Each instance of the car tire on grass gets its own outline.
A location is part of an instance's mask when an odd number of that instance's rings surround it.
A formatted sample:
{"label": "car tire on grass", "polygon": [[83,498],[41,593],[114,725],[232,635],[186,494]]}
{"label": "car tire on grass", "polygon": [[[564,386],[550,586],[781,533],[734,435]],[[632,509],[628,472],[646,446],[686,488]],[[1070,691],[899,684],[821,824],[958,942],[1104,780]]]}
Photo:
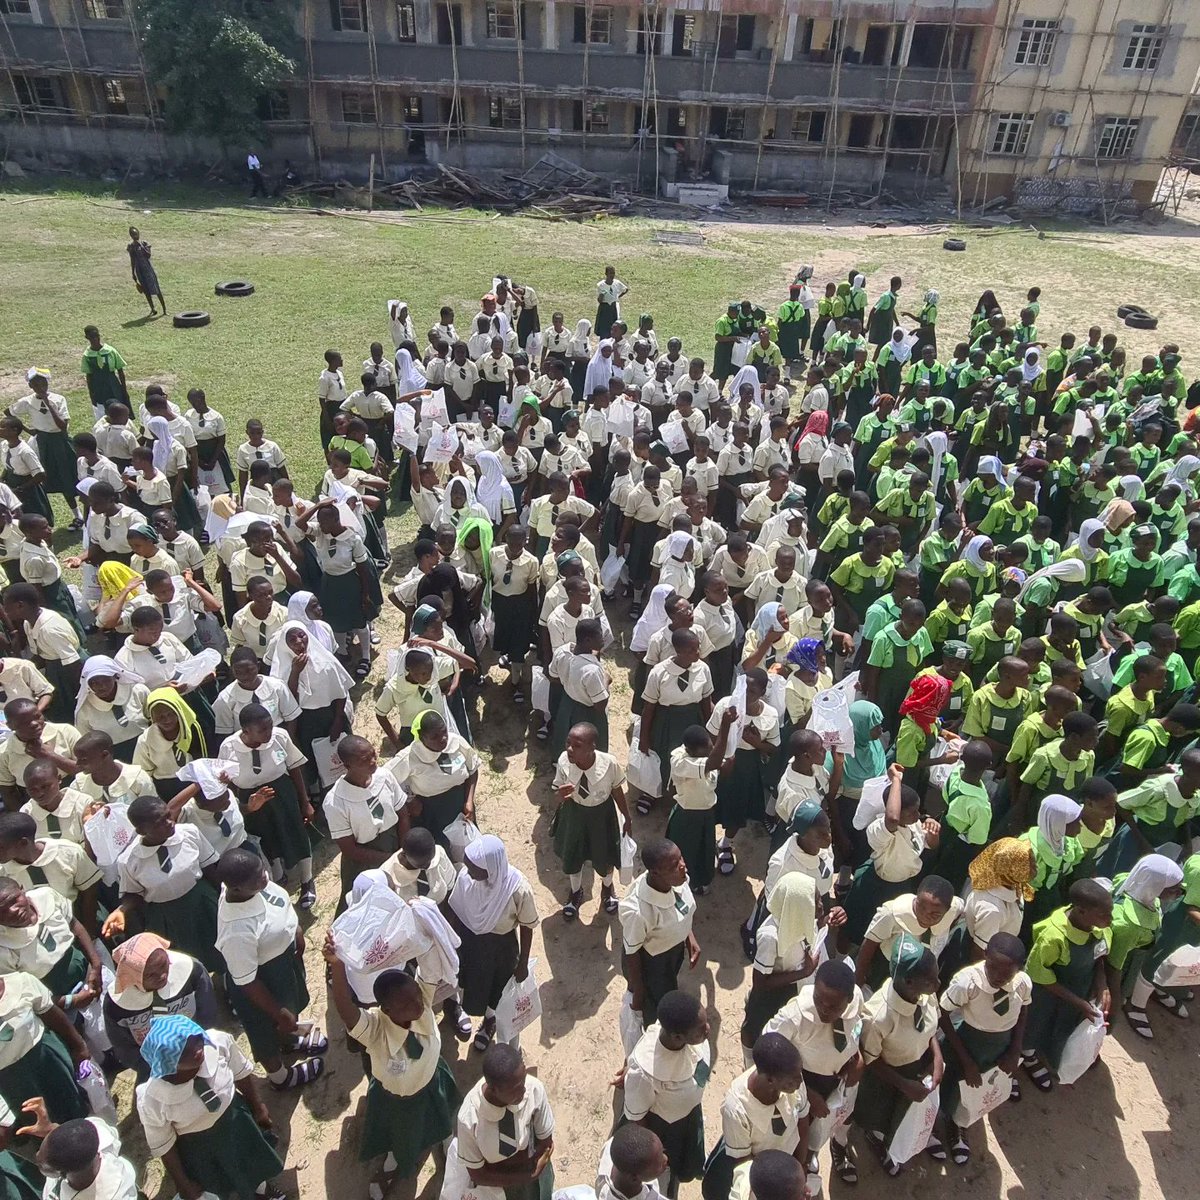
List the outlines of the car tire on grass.
{"label": "car tire on grass", "polygon": [[198,310],[180,312],[173,317],[173,325],[177,328],[196,328],[210,325],[211,317],[207,312]]}
{"label": "car tire on grass", "polygon": [[1146,309],[1134,304],[1123,304],[1117,308],[1117,319],[1124,321],[1128,316],[1137,314],[1148,315]]}
{"label": "car tire on grass", "polygon": [[964,240],[955,238],[948,238],[943,243],[943,249],[950,251],[966,251],[966,244]]}
{"label": "car tire on grass", "polygon": [[1143,312],[1141,313],[1132,313],[1125,318],[1125,322],[1126,326],[1134,329],[1151,330],[1157,329],[1158,323],[1158,319],[1149,314]]}
{"label": "car tire on grass", "polygon": [[215,294],[219,296],[242,297],[253,295],[256,287],[250,282],[241,280],[234,280],[218,283],[215,287]]}

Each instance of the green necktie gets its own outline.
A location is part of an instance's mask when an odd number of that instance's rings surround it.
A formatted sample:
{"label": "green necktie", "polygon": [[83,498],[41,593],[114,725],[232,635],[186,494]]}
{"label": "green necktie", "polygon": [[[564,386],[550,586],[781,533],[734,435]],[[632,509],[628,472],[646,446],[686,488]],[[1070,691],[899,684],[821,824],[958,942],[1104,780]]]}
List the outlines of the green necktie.
{"label": "green necktie", "polygon": [[221,1100],[211,1087],[208,1080],[200,1076],[196,1076],[193,1080],[193,1090],[205,1108],[209,1112],[217,1112],[221,1106]]}
{"label": "green necktie", "polygon": [[422,1042],[415,1032],[410,1031],[407,1036],[404,1045],[404,1050],[406,1057],[412,1061],[420,1059],[423,1053],[424,1049]]}
{"label": "green necktie", "polygon": [[840,1052],[846,1049],[848,1043],[848,1039],[845,1029],[844,1020],[838,1019],[832,1027],[832,1043],[835,1050]]}

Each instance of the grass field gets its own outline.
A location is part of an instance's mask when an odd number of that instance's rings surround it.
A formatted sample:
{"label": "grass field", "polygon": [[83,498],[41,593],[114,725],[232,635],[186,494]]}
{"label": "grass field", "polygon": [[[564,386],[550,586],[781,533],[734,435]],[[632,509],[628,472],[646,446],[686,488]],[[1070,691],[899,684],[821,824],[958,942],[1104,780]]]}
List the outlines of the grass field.
{"label": "grass field", "polygon": [[[262,417],[293,460],[293,472],[307,488],[319,475],[314,394],[325,348],[342,350],[351,387],[372,339],[388,344],[385,301],[407,299],[421,331],[448,302],[464,329],[495,272],[507,273],[538,288],[544,322],[557,307],[570,322],[595,313],[594,284],[609,261],[631,288],[625,315],[653,312],[661,341],[679,334],[688,353],[712,357],[711,326],[730,298],[747,296],[774,309],[799,263],[815,263],[817,284],[857,267],[866,274],[872,299],[894,271],[905,277],[902,308],[916,309],[926,286],[941,290],[941,344],[954,341],[983,287],[991,286],[1014,311],[1030,283],[1044,288],[1042,330],[1049,338],[1099,319],[1111,325],[1121,300],[1138,301],[1164,318],[1158,334],[1131,334],[1130,349],[1154,348],[1164,340],[1186,342],[1200,309],[1200,258],[1195,241],[1134,227],[1040,240],[1034,232],[967,233],[969,252],[951,255],[940,248],[945,233],[844,225],[705,223],[705,247],[654,244],[657,229],[696,229],[691,221],[609,220],[582,225],[467,212],[403,219],[396,214],[323,216],[306,209],[245,206],[240,197],[177,192],[129,200],[98,193],[49,194],[0,192],[0,251],[6,295],[0,399],[24,394],[24,371],[30,364],[49,367],[79,426],[90,416],[79,367],[83,326],[93,321],[128,360],[130,383],[161,382],[180,403],[188,387],[201,385],[235,431],[251,415]],[[132,288],[125,246],[130,222],[150,241],[170,311],[205,307],[214,318],[206,329],[175,330],[168,319],[147,320],[144,303]],[[255,282],[257,295],[244,301],[215,297],[214,283],[239,276]]]}

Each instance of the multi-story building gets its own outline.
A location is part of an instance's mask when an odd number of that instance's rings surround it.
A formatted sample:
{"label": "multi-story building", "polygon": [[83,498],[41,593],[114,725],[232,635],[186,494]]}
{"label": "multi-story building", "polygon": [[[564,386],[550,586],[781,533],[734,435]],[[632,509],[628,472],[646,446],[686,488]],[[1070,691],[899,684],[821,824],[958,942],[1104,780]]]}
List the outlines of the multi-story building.
{"label": "multi-story building", "polygon": [[[385,177],[403,175],[414,163],[443,162],[476,170],[520,171],[550,149],[590,170],[649,189],[699,175],[745,189],[949,188],[969,203],[1007,192],[1022,178],[1086,179],[1148,199],[1182,116],[1200,61],[1200,5],[1169,0],[680,0],[675,4],[614,0],[306,0],[297,7],[297,77],[261,102],[270,138],[268,167],[290,158],[305,170],[365,175],[371,154]],[[140,59],[133,0],[0,0],[0,96],[10,157],[20,162],[122,167],[130,162],[212,160],[216,150],[164,132],[157,89]]]}

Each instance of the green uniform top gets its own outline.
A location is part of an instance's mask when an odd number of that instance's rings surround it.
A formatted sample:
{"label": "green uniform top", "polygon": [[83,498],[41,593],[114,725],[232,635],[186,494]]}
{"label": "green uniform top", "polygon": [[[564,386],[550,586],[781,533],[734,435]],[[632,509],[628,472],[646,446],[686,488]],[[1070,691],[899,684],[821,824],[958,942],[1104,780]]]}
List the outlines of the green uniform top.
{"label": "green uniform top", "polygon": [[[970,504],[977,503],[986,510],[1003,498],[1007,491],[1006,487],[999,482],[993,487],[986,487],[977,475],[968,484],[963,493],[962,499],[964,506]],[[973,433],[971,441],[975,441]]]}
{"label": "green uniform top", "polygon": [[879,502],[897,490],[907,490],[908,484],[914,469],[907,464],[895,469],[885,463],[879,468],[876,483],[876,494]]}
{"label": "green uniform top", "polygon": [[893,436],[899,423],[898,417],[890,414],[882,420],[873,412],[868,412],[859,422],[853,435],[853,440],[861,445],[875,444],[875,437],[877,433],[882,432],[885,438]]}
{"label": "green uniform top", "polygon": [[1050,351],[1047,355],[1045,364],[1047,373],[1060,373],[1064,371],[1067,365],[1068,359],[1068,353],[1060,346]]}
{"label": "green uniform top", "polygon": [[1145,700],[1139,700],[1134,694],[1131,686],[1126,686],[1110,696],[1105,707],[1106,733],[1119,740],[1125,736],[1128,732],[1144,722],[1153,712],[1155,700],[1155,692],[1149,692]]}
{"label": "green uniform top", "polygon": [[1072,959],[1072,946],[1101,943],[1104,948],[1096,953],[1099,958],[1105,955],[1111,942],[1111,929],[1099,928],[1088,931],[1078,929],[1068,918],[1069,908],[1064,906],[1033,927],[1033,942],[1024,968],[1033,983],[1045,986],[1057,983],[1056,969],[1067,965]]}
{"label": "green uniform top", "polygon": [[880,589],[890,588],[896,565],[886,556],[873,566],[863,561],[861,553],[847,556],[831,573],[830,579],[848,594],[859,594],[870,586]]}
{"label": "green uniform top", "polygon": [[928,614],[925,625],[935,646],[950,640],[961,640],[965,638],[970,627],[972,610],[969,603],[961,613],[956,612],[944,599]]}
{"label": "green uniform top", "polygon": [[878,371],[875,363],[868,362],[859,367],[853,363],[846,364],[834,374],[842,391],[846,392],[856,388],[870,388],[874,390],[878,383]]}
{"label": "green uniform top", "polygon": [[100,348],[95,350],[90,347],[82,355],[82,374],[86,377],[98,371],[106,371],[114,373],[126,369],[127,363],[116,349],[107,344],[102,344]]}
{"label": "green uniform top", "polygon": [[989,654],[997,655],[996,661],[1001,658],[1015,654],[1021,640],[1020,629],[1015,625],[1011,626],[1002,634],[997,631],[990,622],[974,626],[967,633],[966,641],[971,650],[971,663],[983,663]]}
{"label": "green uniform top", "polygon": [[1173,626],[1178,636],[1180,650],[1193,653],[1200,649],[1200,601],[1196,601],[1184,608],[1176,615]]}
{"label": "green uniform top", "polygon": [[900,632],[897,624],[893,623],[881,631],[872,641],[868,664],[883,669],[891,668],[901,655],[910,667],[917,668],[934,652],[928,632],[922,626],[910,639],[905,639]]}
{"label": "green uniform top", "polygon": [[1006,761],[1015,764],[1028,764],[1035,752],[1047,744],[1061,738],[1061,728],[1052,726],[1047,723],[1043,712],[1037,711],[1022,721],[1013,739]]}
{"label": "green uniform top", "polygon": [[756,339],[749,348],[746,360],[748,364],[762,363],[767,366],[781,367],[783,363],[783,355],[777,344],[771,342],[764,348],[760,340]]}
{"label": "green uniform top", "polygon": [[1025,547],[1027,554],[1023,569],[1030,575],[1056,561],[1061,552],[1061,545],[1052,538],[1046,538],[1039,543],[1032,534],[1028,533],[1016,539],[1017,544]]}
{"label": "green uniform top", "polygon": [[893,436],[886,439],[877,446],[868,462],[870,468],[877,471],[888,463],[893,449],[898,439]]}
{"label": "green uniform top", "polygon": [[1179,777],[1169,774],[1151,776],[1135,787],[1120,793],[1118,800],[1119,807],[1133,814],[1139,823],[1148,826],[1162,825],[1170,815],[1174,815],[1173,826],[1179,828],[1200,813],[1200,790],[1190,797],[1183,796],[1178,785]]}
{"label": "green uniform top", "polygon": [[914,397],[905,401],[900,410],[899,415],[901,423],[911,425],[917,432],[925,432],[931,425],[933,413],[932,408],[932,396],[922,401]]}
{"label": "green uniform top", "polygon": [[807,310],[800,300],[790,300],[782,302],[777,311],[777,321],[781,324],[798,324],[804,320]]}
{"label": "green uniform top", "polygon": [[1028,715],[1032,702],[1031,694],[1027,689],[1017,688],[1011,698],[1005,699],[998,694],[997,685],[985,683],[975,690],[962,727],[962,735],[972,737],[989,737],[1001,731],[1007,724],[1007,716],[1019,710],[1023,718]]}
{"label": "green uniform top", "polygon": [[878,311],[885,312],[895,308],[897,300],[896,294],[889,289],[883,293],[875,303],[874,308]]}
{"label": "green uniform top", "polygon": [[[1157,899],[1151,909],[1128,895],[1116,898],[1112,914],[1111,939],[1109,961],[1116,970],[1123,971],[1130,956],[1135,950],[1152,944],[1161,925],[1161,907]],[[1125,878],[1126,872],[1113,878],[1114,892]]]}
{"label": "green uniform top", "polygon": [[959,546],[959,538],[944,539],[935,527],[921,542],[919,552],[919,562],[921,567],[940,576],[947,565],[957,557]]}
{"label": "green uniform top", "polygon": [[1170,541],[1164,539],[1165,547],[1162,552],[1165,573],[1170,580],[1176,572],[1183,570],[1187,567],[1196,565],[1196,552],[1189,548],[1185,539],[1178,538]]}
{"label": "green uniform top", "polygon": [[1161,456],[1161,449],[1158,445],[1146,446],[1140,443],[1136,443],[1128,447],[1129,454],[1135,464],[1136,473],[1145,481],[1157,465]]}
{"label": "green uniform top", "polygon": [[[1177,652],[1172,652],[1165,661],[1167,680],[1164,690],[1168,695],[1188,689],[1194,681],[1183,657]],[[1143,651],[1135,647],[1135,651],[1125,655],[1114,672],[1112,681],[1114,689],[1123,688],[1132,683],[1134,663]]]}
{"label": "green uniform top", "polygon": [[1007,544],[1019,536],[1027,533],[1038,515],[1038,510],[1032,502],[1024,501],[1019,508],[1012,495],[1007,495],[992,504],[977,527],[979,533],[991,536],[1003,544]]}
{"label": "green uniform top", "polygon": [[1081,671],[1085,669],[1085,665],[1079,640],[1074,640],[1066,650],[1062,650],[1051,642],[1049,635],[1043,635],[1040,639],[1045,649],[1044,664],[1048,667],[1061,659],[1066,658],[1075,663]]}
{"label": "green uniform top", "polygon": [[817,514],[817,518],[821,525],[827,529],[840,517],[849,511],[849,497],[836,490],[826,498]]}
{"label": "green uniform top", "polygon": [[962,763],[954,767],[944,789],[946,809],[943,819],[967,842],[974,846],[982,846],[988,841],[992,816],[991,802],[985,786],[964,780],[961,773]]}
{"label": "green uniform top", "polygon": [[1185,606],[1200,598],[1200,572],[1195,564],[1189,563],[1177,565],[1173,570],[1167,566],[1164,556],[1164,572],[1169,580],[1168,594]]}
{"label": "green uniform top", "polygon": [[895,763],[907,769],[912,769],[920,758],[924,757],[933,743],[934,735],[927,735],[908,715],[901,718],[896,738],[894,758]]}
{"label": "green uniform top", "polygon": [[863,640],[872,642],[883,629],[897,620],[900,614],[900,606],[889,592],[876,600],[868,607],[863,624]]}
{"label": "green uniform top", "polygon": [[1046,791],[1052,780],[1061,780],[1063,784],[1062,790],[1063,794],[1070,794],[1094,773],[1095,751],[1081,751],[1075,760],[1068,759],[1062,752],[1062,738],[1060,737],[1038,748],[1032,755],[1026,768],[1021,773],[1021,781],[1040,791]]}
{"label": "green uniform top", "polygon": [[880,499],[877,506],[880,512],[892,517],[909,517],[916,521],[919,528],[927,526],[932,522],[936,514],[936,499],[932,490],[928,489],[914,500],[906,487],[894,487]]}
{"label": "green uniform top", "polygon": [[1064,561],[1070,559],[1079,559],[1085,563],[1086,573],[1081,585],[1085,590],[1107,579],[1108,553],[1102,549],[1096,551],[1095,555],[1091,561],[1084,560],[1079,552],[1077,544],[1071,544],[1061,555],[1058,561]]}
{"label": "green uniform top", "polygon": [[1109,842],[1114,837],[1116,826],[1115,818],[1109,818],[1099,831],[1093,832],[1083,821],[1077,840],[1087,856],[1096,857],[1099,850]]}
{"label": "green uniform top", "polygon": [[923,361],[911,362],[902,372],[902,381],[913,387],[922,382],[929,382],[931,395],[940,394],[944,388],[947,377],[946,367],[935,360],[934,364],[927,366]]}
{"label": "green uniform top", "polygon": [[1062,853],[1056,855],[1035,825],[1020,836],[1020,840],[1027,842],[1034,853],[1036,868],[1034,878],[1029,882],[1035,891],[1055,887],[1060,879],[1069,873],[1082,860],[1083,852],[1076,838],[1069,836],[1064,837]]}
{"label": "green uniform top", "polygon": [[928,303],[923,306],[918,315],[918,320],[921,325],[931,327],[936,325],[938,313],[938,306],[932,303]]}
{"label": "green uniform top", "polygon": [[968,407],[959,414],[955,421],[955,428],[958,432],[970,434],[978,424],[986,420],[988,416],[987,407],[977,410],[972,407]]}
{"label": "green uniform top", "polygon": [[1116,587],[1122,586],[1128,578],[1131,571],[1154,573],[1145,583],[1146,588],[1160,588],[1165,581],[1165,573],[1161,554],[1151,552],[1149,559],[1140,558],[1133,547],[1125,547],[1116,551],[1108,557],[1108,583]]}
{"label": "green uniform top", "polygon": [[1136,642],[1142,640],[1151,625],[1156,624],[1149,601],[1143,600],[1127,605],[1120,609],[1112,619],[1113,626],[1128,635]]}
{"label": "green uniform top", "polygon": [[[1039,701],[1042,693],[1050,684],[1052,678],[1049,665],[1043,660],[1038,666],[1036,670],[1032,671],[1029,678],[1029,689],[1035,702]],[[985,677],[985,683],[999,683],[999,664],[997,663],[989,671]]]}
{"label": "green uniform top", "polygon": [[[971,623],[972,627],[986,624],[990,621],[995,602],[1003,597],[997,592],[989,592],[978,603],[974,608]],[[1013,601],[1015,609],[1014,627],[1018,627],[1022,624],[1025,609],[1023,604]]]}
{"label": "green uniform top", "polygon": [[340,437],[336,435],[330,439],[329,450],[344,449],[350,454],[351,458],[350,466],[353,468],[371,473],[375,468],[374,460],[363,444],[347,437]]}
{"label": "green uniform top", "polygon": [[830,553],[852,549],[852,541],[854,547],[861,547],[861,539],[865,530],[873,527],[873,521],[869,518],[864,518],[860,524],[855,524],[850,521],[848,514],[842,514],[828,528],[828,532],[820,544],[820,550]]}
{"label": "green uniform top", "polygon": [[997,568],[994,562],[986,564],[986,570],[981,573],[970,563],[962,558],[949,564],[943,572],[941,582],[944,586],[955,578],[964,578],[971,587],[973,598],[976,602],[989,592],[995,590],[997,583]]}

